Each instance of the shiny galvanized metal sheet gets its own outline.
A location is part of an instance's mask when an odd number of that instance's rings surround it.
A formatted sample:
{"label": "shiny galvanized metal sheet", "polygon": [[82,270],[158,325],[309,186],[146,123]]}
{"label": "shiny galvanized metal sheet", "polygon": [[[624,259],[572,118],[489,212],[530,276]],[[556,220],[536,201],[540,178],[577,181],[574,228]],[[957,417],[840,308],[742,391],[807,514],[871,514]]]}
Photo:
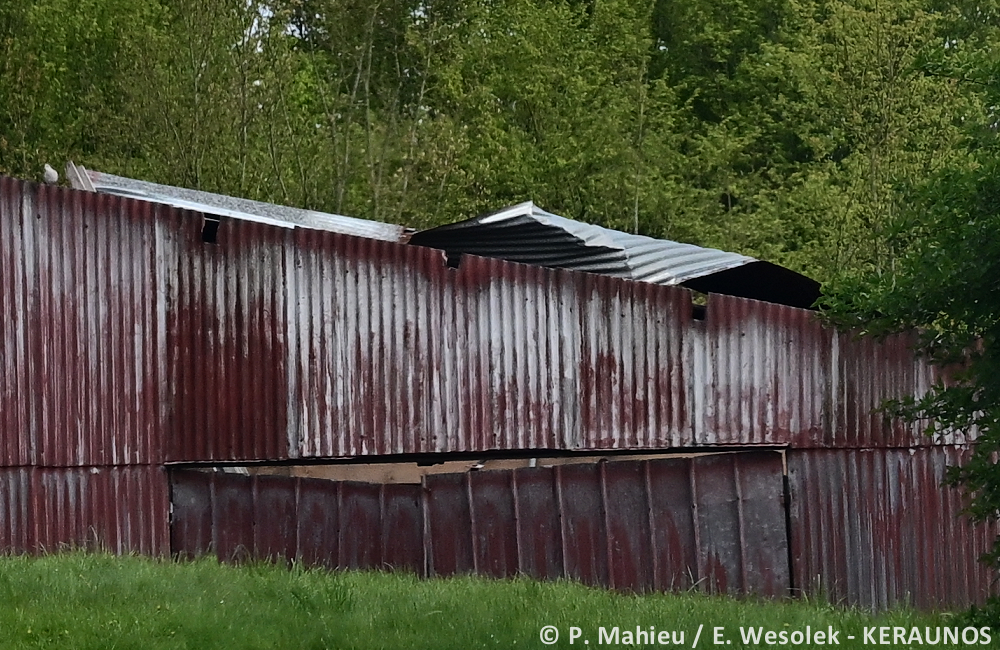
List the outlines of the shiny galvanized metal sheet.
{"label": "shiny galvanized metal sheet", "polygon": [[965,607],[997,592],[994,573],[977,559],[990,549],[1000,527],[970,524],[960,516],[963,502],[960,490],[940,485],[947,467],[966,460],[968,451],[960,447],[939,446],[909,449],[829,450],[793,450],[787,453],[791,501],[792,551],[797,590],[829,599],[880,610],[906,604],[935,609]]}
{"label": "shiny galvanized metal sheet", "polygon": [[413,244],[441,249],[454,256],[470,254],[541,266],[593,273],[669,286],[682,285],[702,292],[741,296],[809,309],[820,295],[820,283],[788,269],[734,253],[609,229],[548,213],[529,201],[493,213],[415,233],[409,241]]}
{"label": "shiny galvanized metal sheet", "polygon": [[419,245],[554,268],[563,268],[644,281],[664,285],[676,285],[688,280],[753,263],[755,259],[740,254],[628,233],[570,219],[550,213],[528,201],[496,212],[455,223],[440,226],[414,234],[410,241]]}
{"label": "shiny galvanized metal sheet", "polygon": [[717,456],[528,468],[425,476],[423,484],[380,484],[181,470],[172,470],[173,500],[172,546],[175,553],[191,556],[212,552],[227,561],[252,557],[293,559],[332,567],[406,569],[425,575],[476,573],[500,577],[524,574],[544,579],[566,578],[631,591],[699,588],[730,593],[786,594],[790,585],[780,453],[747,452]]}
{"label": "shiny galvanized metal sheet", "polygon": [[196,211],[220,217],[229,217],[289,228],[301,227],[331,231],[369,238],[404,242],[408,232],[403,226],[296,208],[148,182],[85,169],[70,162],[66,168],[68,180],[77,188],[174,206],[182,209]]}
{"label": "shiny galvanized metal sheet", "polygon": [[0,467],[0,552],[51,552],[68,548],[100,549],[116,553],[140,553],[150,555],[163,555],[169,551],[169,500],[167,474],[163,467],[150,466],[86,467],[54,468]]}
{"label": "shiny galvanized metal sheet", "polygon": [[164,308],[161,289],[164,279],[158,272],[158,231],[166,209],[150,204],[0,178],[0,312],[0,441],[0,464],[45,466],[139,464],[156,462],[163,457],[160,409],[167,387],[162,364],[166,354],[160,318]]}

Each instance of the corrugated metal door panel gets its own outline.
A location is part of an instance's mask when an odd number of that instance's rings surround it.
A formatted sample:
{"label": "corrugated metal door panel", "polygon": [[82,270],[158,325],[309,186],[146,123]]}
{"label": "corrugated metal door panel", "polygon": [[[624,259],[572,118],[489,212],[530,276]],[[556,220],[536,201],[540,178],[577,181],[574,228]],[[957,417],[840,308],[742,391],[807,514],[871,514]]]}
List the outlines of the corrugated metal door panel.
{"label": "corrugated metal door panel", "polygon": [[429,562],[428,571],[430,575],[445,575],[474,572],[476,563],[468,488],[464,474],[441,474],[425,476],[423,487],[426,526],[424,544],[429,550]]}
{"label": "corrugated metal door panel", "polygon": [[659,590],[686,590],[700,581],[698,558],[698,536],[693,507],[691,471],[691,461],[687,459],[665,459],[646,462],[645,467],[650,504],[652,564],[655,588]]}
{"label": "corrugated metal door panel", "polygon": [[743,549],[742,560],[745,566],[745,581],[743,588],[746,592],[774,596],[787,595],[790,583],[787,529],[783,490],[783,472],[777,453],[734,454],[734,481],[738,489],[738,496],[741,507],[741,545]]}
{"label": "corrugated metal door panel", "polygon": [[254,551],[254,512],[252,482],[249,477],[217,474],[212,482],[211,507],[213,532],[212,541],[217,558],[224,561],[242,562],[252,558]]}
{"label": "corrugated metal door panel", "polygon": [[475,472],[469,474],[470,492],[472,497],[473,531],[475,539],[475,565],[477,572],[496,577],[514,576],[518,573],[519,559],[517,546],[515,497],[511,472]]}
{"label": "corrugated metal door panel", "polygon": [[170,528],[170,542],[172,554],[184,558],[192,558],[212,552],[214,530],[212,509],[214,504],[213,493],[213,473],[190,471],[183,472],[171,471],[171,502],[172,510]]}
{"label": "corrugated metal door panel", "polygon": [[[298,490],[297,517],[298,525],[296,533],[298,544],[296,558],[307,565],[318,565],[330,567],[339,567],[340,549],[340,485],[324,481],[296,480]],[[178,473],[179,479],[184,475]]]}
{"label": "corrugated metal door panel", "polygon": [[254,520],[254,556],[261,559],[290,561],[296,557],[298,546],[297,495],[297,484],[282,477],[261,475],[252,477],[253,514]]}
{"label": "corrugated metal door panel", "polygon": [[556,489],[553,470],[549,468],[524,468],[513,470],[513,477],[516,499],[516,531],[521,571],[532,576],[545,579],[564,577],[564,544],[561,532],[561,505]]}
{"label": "corrugated metal door panel", "polygon": [[382,542],[382,567],[387,569],[404,570],[419,574],[423,573],[424,565],[424,552],[423,545],[417,542],[422,539],[423,523],[420,499],[420,485],[404,484],[388,484],[380,486],[381,492],[383,528],[381,532]]}
{"label": "corrugated metal door panel", "polygon": [[733,457],[729,455],[698,458],[692,465],[693,496],[695,500],[698,549],[698,574],[709,591],[725,593],[740,593],[743,585],[745,567],[742,559],[740,513],[740,505],[736,486],[732,480],[733,472]]}
{"label": "corrugated metal door panel", "polygon": [[650,512],[643,463],[600,463],[599,472],[605,503],[615,504],[613,508],[606,508],[609,579],[610,586],[617,589],[637,591],[650,591],[654,584],[654,573],[649,571],[649,560],[652,556],[650,529]]}
{"label": "corrugated metal door panel", "polygon": [[340,538],[338,566],[351,569],[364,568],[373,568],[382,566],[382,542],[383,526],[379,495],[380,486],[371,484],[355,482],[344,482],[340,484],[338,509],[340,516]]}
{"label": "corrugated metal door panel", "polygon": [[606,529],[605,502],[599,470],[597,464],[578,464],[557,467],[556,485],[559,490],[562,515],[562,531],[567,577],[591,585],[609,585],[608,534]]}

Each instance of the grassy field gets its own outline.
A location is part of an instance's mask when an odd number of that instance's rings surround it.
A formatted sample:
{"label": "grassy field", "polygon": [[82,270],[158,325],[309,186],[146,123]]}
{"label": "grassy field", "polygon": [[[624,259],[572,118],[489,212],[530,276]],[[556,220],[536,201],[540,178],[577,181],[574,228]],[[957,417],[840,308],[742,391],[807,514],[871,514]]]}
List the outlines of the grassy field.
{"label": "grassy field", "polygon": [[[703,626],[696,648],[714,648],[713,628],[720,627],[728,648],[769,647],[767,643],[743,643],[740,628],[793,632],[838,631],[839,648],[865,648],[864,627],[901,626],[909,636],[916,625],[922,641],[925,629],[956,624],[948,615],[931,616],[902,611],[879,617],[816,603],[739,601],[695,594],[626,596],[566,583],[541,583],[529,580],[493,581],[465,577],[443,580],[421,580],[409,575],[373,573],[334,573],[258,565],[235,568],[209,560],[186,563],[74,553],[37,558],[0,557],[0,648],[336,648],[340,649],[413,648],[444,649],[503,648],[662,647],[658,641],[678,642],[683,631],[683,646],[692,648],[699,625]],[[542,627],[555,625],[561,638],[552,646],[541,643]],[[645,632],[654,627],[651,643],[635,635],[637,625]],[[808,643],[772,647],[823,647],[813,635]],[[890,643],[888,647],[928,647],[908,640],[904,643]],[[879,642],[878,629],[871,638]],[[955,647],[948,642],[935,647]]]}

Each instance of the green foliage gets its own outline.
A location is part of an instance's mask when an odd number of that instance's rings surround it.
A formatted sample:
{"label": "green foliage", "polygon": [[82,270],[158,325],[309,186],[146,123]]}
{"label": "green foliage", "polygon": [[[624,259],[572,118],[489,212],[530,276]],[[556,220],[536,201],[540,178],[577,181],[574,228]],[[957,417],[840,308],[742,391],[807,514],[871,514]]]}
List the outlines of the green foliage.
{"label": "green foliage", "polygon": [[[1000,446],[1000,285],[995,281],[1000,271],[1000,213],[996,212],[1000,193],[1000,149],[986,149],[971,157],[979,163],[971,168],[945,169],[914,191],[910,209],[899,219],[890,240],[898,250],[891,272],[847,276],[833,286],[826,302],[835,321],[876,335],[912,328],[920,332],[919,347],[935,362],[955,367],[950,381],[915,399],[911,398],[897,405],[900,415],[928,420],[929,434],[955,429],[977,434],[973,455],[964,467],[951,469],[950,481],[964,485],[972,497],[968,512],[978,521],[996,520],[1000,514],[1000,475],[994,458]],[[1000,565],[1000,544],[987,559],[995,566]]]}
{"label": "green foliage", "polygon": [[92,168],[178,185],[422,227],[448,222],[530,198],[557,213],[626,230],[752,254],[826,280],[846,269],[884,269],[894,259],[889,226],[900,212],[905,190],[940,169],[968,166],[964,141],[969,123],[986,123],[981,78],[959,83],[948,70],[997,51],[999,13],[993,5],[963,0],[805,0],[716,2],[708,0],[515,0],[346,2],[327,0],[33,0],[0,9],[0,172],[38,178],[43,163],[73,159]]}
{"label": "green foliage", "polygon": [[[919,333],[918,347],[929,359],[950,369],[949,378],[924,395],[913,396],[889,406],[900,416],[925,421],[930,435],[952,430],[965,431],[976,438],[971,457],[963,466],[950,468],[948,482],[963,486],[971,498],[967,510],[973,520],[995,522],[1000,516],[1000,468],[995,461],[1000,448],[1000,285],[996,280],[1000,271],[1000,151],[995,113],[1000,91],[996,81],[1000,67],[992,50],[984,45],[995,32],[993,13],[965,32],[963,40],[947,38],[948,47],[925,53],[921,62],[929,77],[949,79],[957,87],[971,87],[987,110],[974,111],[971,105],[955,113],[966,137],[960,142],[963,155],[943,157],[939,168],[922,180],[904,187],[906,203],[886,229],[885,243],[890,263],[845,274],[829,286],[826,304],[831,321],[875,335],[913,329]],[[1000,539],[984,558],[992,567],[1000,567]],[[975,616],[987,616],[997,611],[995,603]],[[949,20],[962,13],[960,6]]]}
{"label": "green foliage", "polygon": [[0,557],[0,623],[4,647],[29,648],[274,648],[420,648],[449,649],[538,647],[541,627],[556,624],[562,633],[558,647],[577,647],[568,644],[569,626],[582,627],[595,645],[598,626],[685,631],[685,644],[690,644],[700,624],[705,626],[699,645],[706,642],[713,626],[725,626],[735,648],[743,647],[737,628],[741,625],[777,629],[841,629],[841,647],[862,648],[862,625],[934,626],[951,624],[944,617],[897,611],[875,617],[862,612],[803,602],[758,602],[694,594],[629,596],[569,583],[543,583],[526,579],[499,581],[468,577],[420,581],[412,575],[308,570],[267,565],[226,566],[209,559],[186,563],[76,553],[38,558]]}

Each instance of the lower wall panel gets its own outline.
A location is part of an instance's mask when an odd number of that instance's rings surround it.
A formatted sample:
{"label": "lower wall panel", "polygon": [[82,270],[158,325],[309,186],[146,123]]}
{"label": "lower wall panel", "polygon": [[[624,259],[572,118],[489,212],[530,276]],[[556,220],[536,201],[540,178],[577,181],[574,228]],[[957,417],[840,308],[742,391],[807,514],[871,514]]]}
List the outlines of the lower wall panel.
{"label": "lower wall panel", "polygon": [[150,555],[167,554],[169,538],[169,500],[167,474],[161,466],[129,466],[125,467],[76,467],[66,468],[12,467],[0,468],[0,552],[51,552],[71,547],[99,549],[121,554],[134,552]]}
{"label": "lower wall panel", "polygon": [[995,527],[973,526],[960,514],[963,502],[959,490],[941,485],[947,465],[959,464],[968,452],[959,447],[936,446],[911,449],[827,450],[793,450],[788,452],[793,560],[796,588],[831,599],[880,610],[908,603],[924,609],[965,607],[995,592],[995,575],[976,559],[989,549],[999,530]]}
{"label": "lower wall panel", "polygon": [[540,578],[566,577],[589,584],[639,591],[682,589],[696,585],[708,591],[781,595],[790,587],[780,454],[772,451],[698,457],[527,468],[426,476],[422,484],[379,484],[182,470],[172,470],[173,519],[170,545],[177,555],[192,556],[213,552],[226,561],[249,557],[290,559],[332,567],[405,569],[424,576],[473,572],[498,577],[525,574]]}

